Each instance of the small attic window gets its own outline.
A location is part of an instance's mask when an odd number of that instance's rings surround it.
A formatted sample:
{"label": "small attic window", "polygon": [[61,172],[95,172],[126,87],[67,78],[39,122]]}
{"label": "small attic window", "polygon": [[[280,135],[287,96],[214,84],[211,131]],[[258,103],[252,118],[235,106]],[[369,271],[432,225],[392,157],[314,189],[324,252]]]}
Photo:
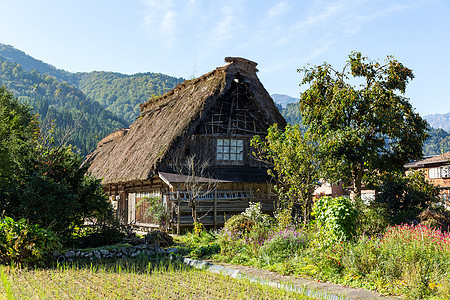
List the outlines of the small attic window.
{"label": "small attic window", "polygon": [[243,140],[235,139],[217,139],[217,144],[216,159],[219,161],[237,161],[242,162],[243,160],[243,152],[244,148],[243,144]]}

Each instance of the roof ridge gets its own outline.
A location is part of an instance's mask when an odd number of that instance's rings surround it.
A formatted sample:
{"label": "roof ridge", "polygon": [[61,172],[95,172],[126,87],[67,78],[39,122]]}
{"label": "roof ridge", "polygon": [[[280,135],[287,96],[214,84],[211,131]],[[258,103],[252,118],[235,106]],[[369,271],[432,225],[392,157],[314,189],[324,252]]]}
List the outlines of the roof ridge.
{"label": "roof ridge", "polygon": [[248,72],[253,72],[255,73],[259,70],[255,67],[258,65],[256,62],[240,57],[225,57],[225,62],[228,62],[225,65],[218,67],[211,71],[199,77],[192,79],[185,80],[184,82],[178,84],[176,87],[162,95],[151,99],[144,103],[140,104],[140,108],[141,114],[149,110],[154,104],[159,103],[164,99],[174,94],[178,91],[185,88],[188,85],[195,84],[210,77],[214,76],[217,72],[224,71],[228,70],[231,66],[235,67],[240,70]]}

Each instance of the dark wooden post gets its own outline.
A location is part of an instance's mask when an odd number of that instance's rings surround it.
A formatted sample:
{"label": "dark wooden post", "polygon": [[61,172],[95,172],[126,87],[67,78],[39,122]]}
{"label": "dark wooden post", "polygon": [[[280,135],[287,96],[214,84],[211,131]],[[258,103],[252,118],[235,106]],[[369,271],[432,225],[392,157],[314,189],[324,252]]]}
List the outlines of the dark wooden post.
{"label": "dark wooden post", "polygon": [[177,234],[180,234],[180,221],[181,217],[180,212],[180,197],[178,187],[177,188]]}
{"label": "dark wooden post", "polygon": [[213,210],[214,208],[213,214],[214,230],[218,229],[217,228],[217,188],[215,188],[214,193],[214,199]]}

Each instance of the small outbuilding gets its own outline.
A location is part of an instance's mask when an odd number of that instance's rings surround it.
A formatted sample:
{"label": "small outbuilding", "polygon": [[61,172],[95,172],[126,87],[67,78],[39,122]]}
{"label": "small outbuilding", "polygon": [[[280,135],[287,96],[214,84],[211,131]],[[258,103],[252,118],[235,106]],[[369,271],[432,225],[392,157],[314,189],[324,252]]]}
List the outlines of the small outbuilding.
{"label": "small outbuilding", "polygon": [[97,149],[87,158],[90,173],[97,178],[101,178],[104,189],[117,208],[117,214],[121,222],[147,228],[156,223],[148,214],[148,201],[142,201],[147,197],[160,199],[166,208],[169,216],[167,225],[175,231],[194,225],[194,217],[205,226],[219,227],[232,215],[244,211],[250,202],[261,202],[264,212],[272,212],[276,204],[265,164],[252,157],[250,141],[255,135],[265,136],[269,126],[276,123],[283,129],[286,122],[256,75],[256,63],[242,58],[226,57],[226,64],[196,79],[185,81],[169,92],[140,105],[141,114],[129,129],[120,130],[106,137],[98,143]]}

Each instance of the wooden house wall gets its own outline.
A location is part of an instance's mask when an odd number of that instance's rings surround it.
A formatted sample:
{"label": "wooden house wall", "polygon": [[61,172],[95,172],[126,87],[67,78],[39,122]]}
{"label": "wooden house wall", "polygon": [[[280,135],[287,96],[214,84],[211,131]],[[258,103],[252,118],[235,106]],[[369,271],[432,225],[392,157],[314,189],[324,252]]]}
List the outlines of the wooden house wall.
{"label": "wooden house wall", "polygon": [[[249,141],[254,137],[247,135],[219,136],[193,135],[185,141],[185,143],[177,150],[166,164],[167,167],[173,162],[182,162],[189,157],[195,155],[195,158],[200,161],[208,161],[211,168],[212,167],[218,167],[225,168],[228,166],[234,167],[238,166],[247,167],[257,167],[259,168],[264,167],[262,163],[253,158],[251,154],[253,152]],[[243,162],[235,161],[222,162],[217,160],[217,140],[218,138],[238,139],[243,140]]]}
{"label": "wooden house wall", "polygon": [[[157,227],[156,222],[147,215],[148,203],[142,200],[145,194],[159,193],[167,206],[171,220],[172,230],[178,232],[184,228],[188,228],[193,226],[192,210],[187,201],[174,199],[170,200],[171,194],[173,198],[177,191],[181,191],[185,190],[183,184],[176,184],[172,190],[160,183],[154,186],[150,186],[151,180],[148,183],[138,184],[123,185],[122,188],[128,187],[126,191],[119,191],[119,197],[120,197],[117,214],[121,222],[125,224],[132,224],[142,230],[149,230]],[[241,213],[249,206],[249,202],[261,202],[263,213],[273,214],[276,204],[276,199],[270,185],[265,183],[243,183],[234,182],[230,183],[222,183],[217,186],[216,196],[209,199],[202,199],[198,200],[197,214],[204,217],[199,221],[206,226],[217,228],[223,225],[232,215]],[[229,196],[224,197],[225,194]]]}
{"label": "wooden house wall", "polygon": [[[276,198],[269,185],[265,183],[222,183],[216,190],[211,192],[209,198],[197,199],[197,207],[196,212],[200,223],[207,227],[215,228],[223,226],[226,221],[234,215],[244,212],[249,206],[249,202],[257,202],[261,203],[262,212],[268,214],[272,215],[276,208]],[[179,232],[185,228],[193,227],[192,209],[186,199],[181,196],[181,192],[173,192],[170,196],[171,199],[170,204],[170,215],[173,222],[173,232]],[[183,190],[183,186],[179,186],[179,191]]]}

